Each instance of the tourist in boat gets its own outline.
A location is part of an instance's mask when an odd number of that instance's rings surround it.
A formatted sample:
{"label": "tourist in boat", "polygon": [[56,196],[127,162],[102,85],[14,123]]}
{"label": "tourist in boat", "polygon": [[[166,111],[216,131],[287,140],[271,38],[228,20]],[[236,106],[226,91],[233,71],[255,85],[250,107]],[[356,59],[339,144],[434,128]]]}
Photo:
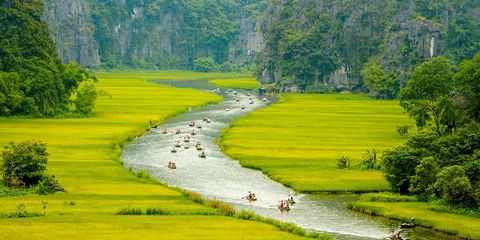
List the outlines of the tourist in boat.
{"label": "tourist in boat", "polygon": [[279,204],[280,209],[284,209],[285,205],[283,200],[281,200],[280,206]]}
{"label": "tourist in boat", "polygon": [[411,219],[411,224],[414,225],[415,223],[415,218],[413,216]]}
{"label": "tourist in boat", "polygon": [[257,199],[256,196],[255,192],[254,194],[253,192],[250,200],[254,200],[253,201]]}
{"label": "tourist in boat", "polygon": [[250,190],[248,193],[248,199],[251,200],[252,196],[252,194]]}
{"label": "tourist in boat", "polygon": [[205,152],[203,150],[201,154],[203,157],[205,154]]}
{"label": "tourist in boat", "polygon": [[391,239],[395,238],[395,233],[393,230],[390,235],[390,238],[393,238]]}

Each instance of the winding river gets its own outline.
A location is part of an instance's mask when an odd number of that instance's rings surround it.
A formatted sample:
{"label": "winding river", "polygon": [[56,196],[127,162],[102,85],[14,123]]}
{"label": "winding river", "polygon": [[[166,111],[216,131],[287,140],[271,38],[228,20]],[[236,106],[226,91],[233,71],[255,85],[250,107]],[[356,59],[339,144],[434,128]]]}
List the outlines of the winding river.
{"label": "winding river", "polygon": [[[256,109],[266,107],[276,99],[270,97],[265,103],[258,95],[252,94],[252,99],[243,91],[239,91],[237,95],[222,88],[218,94],[222,95],[225,101],[220,104],[191,110],[182,115],[168,120],[162,125],[146,133],[141,137],[136,139],[124,148],[122,155],[125,167],[132,167],[134,171],[141,169],[148,171],[153,177],[163,182],[185,189],[197,192],[208,199],[216,198],[232,205],[238,210],[245,209],[264,216],[295,223],[308,231],[314,231],[333,235],[337,239],[387,239],[391,230],[398,231],[399,222],[390,220],[380,217],[374,217],[345,209],[345,203],[357,199],[356,195],[318,195],[314,196],[299,194],[268,178],[259,171],[242,168],[237,161],[232,160],[223,154],[214,142],[218,137],[222,128],[227,127],[232,120],[239,118]],[[429,229],[422,228],[402,229],[402,237],[409,239],[430,240],[445,239],[458,239]],[[158,83],[180,87],[189,87],[207,91],[211,91],[215,88],[209,84],[207,80],[195,81],[174,81],[168,82],[162,81]],[[286,199],[288,195],[294,196],[296,203],[289,212],[282,212],[277,209],[278,200]],[[250,202],[244,199],[249,190],[257,194],[258,201]],[[206,158],[201,158],[197,155],[202,151],[197,150],[194,146],[196,142],[200,142],[204,148]],[[178,169],[171,169],[167,167],[169,160],[176,163]],[[178,140],[181,145],[175,153],[171,152],[173,146]],[[193,120],[197,123],[195,127],[188,126]],[[169,129],[166,134],[161,133],[163,128]],[[205,116],[209,118],[210,122],[202,121]],[[181,129],[181,134],[175,134],[176,129]],[[183,148],[187,143],[191,147],[188,149]],[[191,135],[192,131],[196,131],[197,135]],[[184,141],[189,135],[189,143]],[[255,103],[250,105],[250,99]],[[240,108],[244,105],[245,109]]]}

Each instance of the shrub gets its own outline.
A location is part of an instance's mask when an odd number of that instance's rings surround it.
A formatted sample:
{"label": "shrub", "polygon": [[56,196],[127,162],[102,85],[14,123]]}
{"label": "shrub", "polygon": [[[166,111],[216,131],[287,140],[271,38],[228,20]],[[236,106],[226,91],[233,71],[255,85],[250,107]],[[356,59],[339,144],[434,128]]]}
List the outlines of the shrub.
{"label": "shrub", "polygon": [[215,198],[214,199],[209,201],[209,205],[214,208],[219,209],[222,214],[228,216],[234,216],[235,214],[235,209],[230,205],[220,201]]}
{"label": "shrub", "polygon": [[45,175],[47,174],[43,175],[41,180],[39,183],[36,188],[36,192],[41,195],[53,194],[56,190],[55,187],[58,186],[58,181],[54,179],[54,176],[52,175]]}
{"label": "shrub", "polygon": [[27,140],[15,145],[14,141],[10,143],[10,147],[8,147],[1,153],[0,158],[3,159],[3,163],[0,169],[3,178],[8,185],[8,180],[16,176],[28,186],[37,184],[42,178],[47,164],[48,158],[47,148],[46,144],[39,141]]}
{"label": "shrub", "polygon": [[194,202],[202,204],[205,204],[206,202],[206,201],[199,193],[193,192],[188,192],[186,195]]}
{"label": "shrub", "polygon": [[33,217],[37,217],[42,216],[42,214],[36,212],[30,213],[26,211],[25,206],[24,204],[19,204],[17,207],[17,208],[16,212],[6,214],[2,213],[1,216],[1,218],[22,218]]}
{"label": "shrub", "polygon": [[416,202],[418,198],[411,196],[406,196],[394,193],[386,192],[382,192],[384,193],[369,193],[361,195],[360,198],[361,201],[372,202]]}
{"label": "shrub", "polygon": [[147,208],[146,210],[146,214],[149,215],[171,215],[171,212],[167,211],[169,210],[165,210],[158,208]]}
{"label": "shrub", "polygon": [[138,178],[141,178],[150,179],[151,177],[150,173],[142,169],[141,169],[137,171],[136,174]]}
{"label": "shrub", "polygon": [[350,167],[351,161],[350,157],[346,156],[341,156],[336,159],[337,161],[337,167],[341,169],[346,168]]}
{"label": "shrub", "polygon": [[117,215],[142,215],[142,213],[141,209],[137,208],[138,209],[129,206],[127,207],[125,207],[119,210],[116,214]]}

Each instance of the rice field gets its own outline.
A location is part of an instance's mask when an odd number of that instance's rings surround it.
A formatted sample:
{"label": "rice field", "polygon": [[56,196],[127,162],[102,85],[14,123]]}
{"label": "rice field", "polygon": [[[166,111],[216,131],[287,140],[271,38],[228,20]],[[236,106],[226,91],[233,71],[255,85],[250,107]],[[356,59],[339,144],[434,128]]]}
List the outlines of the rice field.
{"label": "rice field", "polygon": [[222,79],[210,80],[209,83],[217,86],[224,87],[228,87],[240,89],[257,89],[260,87],[260,83],[255,80],[257,79],[253,78],[236,78],[232,79]]}
{"label": "rice field", "polygon": [[[0,118],[0,146],[6,146],[10,141],[18,142],[29,139],[39,140],[46,143],[50,154],[47,169],[48,173],[53,175],[68,192],[48,196],[30,195],[18,197],[5,197],[0,199],[0,213],[7,214],[16,212],[18,207],[23,204],[27,212],[45,213],[45,216],[29,218],[0,218],[1,232],[0,239],[192,239],[296,239],[302,237],[281,231],[273,225],[220,216],[217,210],[201,204],[197,204],[181,193],[147,177],[138,178],[136,174],[125,169],[119,158],[123,144],[148,130],[150,118],[156,125],[162,123],[166,118],[180,114],[190,108],[200,107],[209,103],[223,101],[219,95],[188,89],[180,89],[148,83],[146,79],[180,79],[240,77],[232,74],[202,74],[187,72],[170,71],[146,73],[137,72],[103,73],[96,74],[99,79],[96,87],[111,96],[98,98],[93,117],[72,119],[32,119]],[[145,212],[148,207],[167,210],[172,215],[162,216],[148,216],[144,214],[140,216],[116,215],[120,210],[126,208],[138,209]]]}
{"label": "rice field", "polygon": [[282,94],[279,103],[252,113],[232,123],[228,130],[223,131],[220,143],[222,150],[230,157],[239,161],[242,166],[258,169],[267,174],[273,179],[297,191],[306,193],[325,192],[360,192],[389,190],[389,186],[380,171],[364,170],[337,169],[337,158],[346,156],[352,159],[352,165],[360,163],[363,154],[368,150],[374,149],[380,151],[396,146],[406,141],[409,136],[400,136],[396,130],[396,125],[408,125],[413,124],[413,120],[402,114],[402,110],[397,101],[389,100],[374,100],[365,95],[345,94],[312,95],[306,94]]}
{"label": "rice field", "polygon": [[476,218],[468,217],[456,214],[435,212],[430,210],[428,203],[416,202],[396,202],[392,203],[378,202],[354,202],[352,203],[348,203],[348,208],[374,215],[379,215],[394,219],[402,220],[402,222],[409,222],[411,217],[415,216],[415,223],[426,227],[430,227],[436,230],[450,234],[459,236],[463,239],[480,239],[480,233],[478,230],[480,226],[480,219]]}

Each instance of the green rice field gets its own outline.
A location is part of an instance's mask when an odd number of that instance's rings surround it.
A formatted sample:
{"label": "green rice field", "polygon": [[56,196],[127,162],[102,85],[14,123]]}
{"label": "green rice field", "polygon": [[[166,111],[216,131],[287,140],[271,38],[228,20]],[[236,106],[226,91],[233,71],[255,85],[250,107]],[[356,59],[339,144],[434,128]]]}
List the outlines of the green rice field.
{"label": "green rice field", "polygon": [[234,159],[238,159],[241,165],[260,170],[267,174],[273,179],[300,192],[312,193],[319,192],[359,192],[388,190],[389,186],[380,171],[364,170],[337,169],[336,159],[343,156],[351,157],[353,165],[360,163],[363,154],[368,150],[374,149],[380,151],[396,146],[406,141],[409,136],[400,136],[396,130],[396,126],[413,124],[413,120],[402,114],[402,110],[397,101],[389,100],[374,100],[365,95],[343,94],[312,95],[307,94],[282,94],[279,103],[252,113],[232,123],[230,128],[222,133],[220,145],[225,153]]}
{"label": "green rice field", "polygon": [[463,239],[480,239],[480,233],[478,230],[480,226],[480,219],[476,218],[468,217],[456,214],[435,212],[430,209],[430,205],[428,203],[416,202],[391,202],[387,203],[383,202],[355,202],[347,204],[349,208],[373,215],[379,215],[394,219],[398,219],[409,223],[411,216],[415,216],[415,223],[419,224],[426,227],[430,227],[443,232],[461,237]]}
{"label": "green rice field", "polygon": [[[119,157],[121,153],[121,148],[125,143],[149,129],[149,118],[156,124],[162,123],[166,118],[180,114],[190,108],[200,107],[209,103],[223,101],[219,95],[190,89],[180,89],[148,83],[146,79],[180,79],[245,77],[244,75],[179,72],[174,71],[151,73],[140,72],[100,73],[96,74],[99,79],[97,89],[106,92],[111,97],[99,97],[93,117],[87,118],[63,119],[34,119],[0,118],[0,146],[6,146],[10,141],[18,142],[30,139],[39,140],[46,143],[50,154],[47,169],[48,173],[53,175],[68,192],[45,196],[33,195],[0,198],[0,213],[4,215],[16,212],[22,204],[27,212],[45,214],[45,216],[26,218],[0,218],[0,239],[209,239],[297,239],[302,237],[284,232],[274,225],[221,216],[218,210],[202,204],[197,204],[179,191],[166,186],[146,177],[140,178],[124,168]],[[169,215],[159,216],[148,216],[144,214],[149,207],[166,211]],[[141,216],[115,215],[123,209],[134,209],[143,212]]]}

